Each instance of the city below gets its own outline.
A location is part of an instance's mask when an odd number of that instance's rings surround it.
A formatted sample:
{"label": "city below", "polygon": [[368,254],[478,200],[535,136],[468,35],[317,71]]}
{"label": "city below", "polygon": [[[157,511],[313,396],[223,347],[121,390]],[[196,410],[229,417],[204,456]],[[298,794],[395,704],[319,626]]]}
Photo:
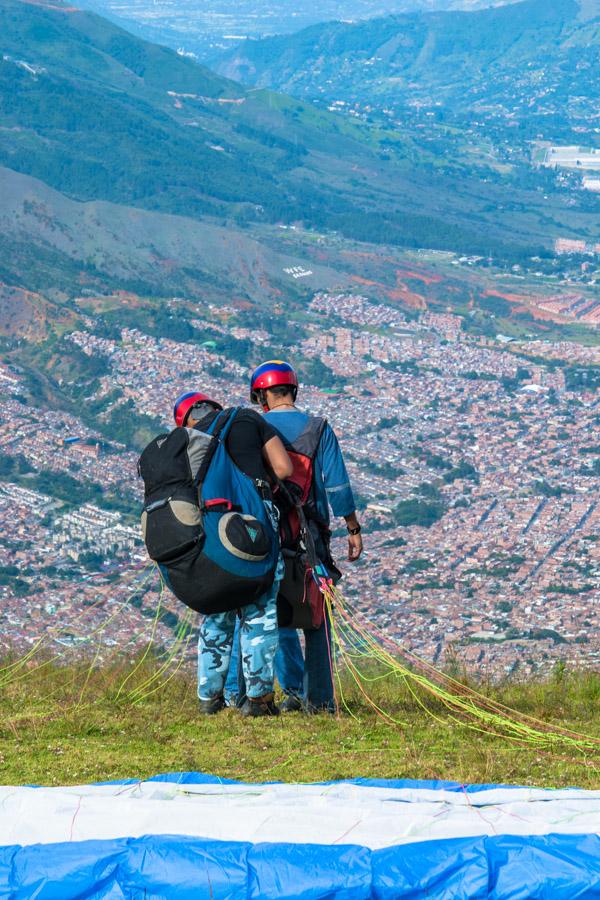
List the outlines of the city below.
{"label": "city below", "polygon": [[[351,605],[390,638],[437,665],[489,679],[549,674],[556,666],[597,666],[600,660],[598,628],[600,553],[600,400],[587,374],[600,364],[600,347],[564,341],[469,334],[460,315],[376,303],[366,294],[315,292],[300,325],[291,320],[284,355],[306,372],[298,406],[327,417],[340,438],[364,525],[365,555],[355,566],[345,561],[344,523],[334,523],[334,551],[344,572],[343,591]],[[185,317],[199,337],[183,340],[154,336],[133,324],[108,332],[90,310],[120,306],[135,309],[136,299],[126,294],[109,297],[84,296],[76,301],[85,311],[84,326],[65,334],[64,344],[96,366],[98,373],[82,396],[82,414],[28,406],[29,376],[16,365],[2,364],[0,414],[0,640],[4,649],[25,653],[44,639],[58,659],[75,652],[107,658],[128,648],[136,653],[151,643],[157,653],[187,645],[191,656],[194,621],[168,592],[162,592],[142,544],[137,517],[141,506],[141,485],[136,472],[137,454],[103,427],[117,415],[169,428],[173,400],[183,389],[207,390],[225,405],[248,405],[248,361],[238,353],[251,342],[256,362],[273,355],[273,334],[253,323],[243,304],[209,305],[179,297],[164,301],[171,317]],[[97,429],[90,425],[90,411],[97,417]]]}

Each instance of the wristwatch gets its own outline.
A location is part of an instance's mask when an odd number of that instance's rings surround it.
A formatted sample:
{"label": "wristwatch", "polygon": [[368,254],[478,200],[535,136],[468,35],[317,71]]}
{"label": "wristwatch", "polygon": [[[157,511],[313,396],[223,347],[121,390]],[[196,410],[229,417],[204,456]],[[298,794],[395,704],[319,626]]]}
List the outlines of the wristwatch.
{"label": "wristwatch", "polygon": [[362,529],[360,524],[353,528],[347,526],[347,530],[349,535],[354,536],[360,534]]}

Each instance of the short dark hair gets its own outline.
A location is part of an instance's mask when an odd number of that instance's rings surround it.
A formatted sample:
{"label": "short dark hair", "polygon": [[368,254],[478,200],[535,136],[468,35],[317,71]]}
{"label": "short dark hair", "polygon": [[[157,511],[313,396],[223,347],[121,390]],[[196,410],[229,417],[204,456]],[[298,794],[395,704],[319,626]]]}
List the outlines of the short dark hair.
{"label": "short dark hair", "polygon": [[289,395],[295,397],[296,390],[294,385],[277,385],[272,387],[267,388],[268,391],[276,396],[283,397]]}

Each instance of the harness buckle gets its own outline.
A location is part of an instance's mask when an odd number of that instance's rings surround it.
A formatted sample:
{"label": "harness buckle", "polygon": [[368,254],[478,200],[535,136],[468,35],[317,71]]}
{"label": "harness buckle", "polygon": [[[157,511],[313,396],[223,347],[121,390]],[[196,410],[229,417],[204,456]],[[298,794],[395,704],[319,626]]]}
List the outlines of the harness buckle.
{"label": "harness buckle", "polygon": [[230,500],[223,498],[216,498],[204,501],[202,508],[207,511],[215,511],[230,512],[235,509],[234,504]]}

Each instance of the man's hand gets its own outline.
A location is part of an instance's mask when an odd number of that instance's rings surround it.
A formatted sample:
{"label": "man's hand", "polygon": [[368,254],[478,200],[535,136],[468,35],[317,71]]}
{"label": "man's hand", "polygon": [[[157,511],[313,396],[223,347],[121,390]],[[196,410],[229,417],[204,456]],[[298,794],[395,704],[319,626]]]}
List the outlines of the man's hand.
{"label": "man's hand", "polygon": [[353,562],[359,559],[363,549],[363,543],[361,534],[360,533],[356,535],[348,535],[348,559]]}
{"label": "man's hand", "polygon": [[359,559],[363,549],[363,544],[362,537],[360,533],[360,526],[355,512],[350,515],[345,517],[346,524],[349,531],[358,530],[358,533],[348,535],[348,560],[353,562]]}

